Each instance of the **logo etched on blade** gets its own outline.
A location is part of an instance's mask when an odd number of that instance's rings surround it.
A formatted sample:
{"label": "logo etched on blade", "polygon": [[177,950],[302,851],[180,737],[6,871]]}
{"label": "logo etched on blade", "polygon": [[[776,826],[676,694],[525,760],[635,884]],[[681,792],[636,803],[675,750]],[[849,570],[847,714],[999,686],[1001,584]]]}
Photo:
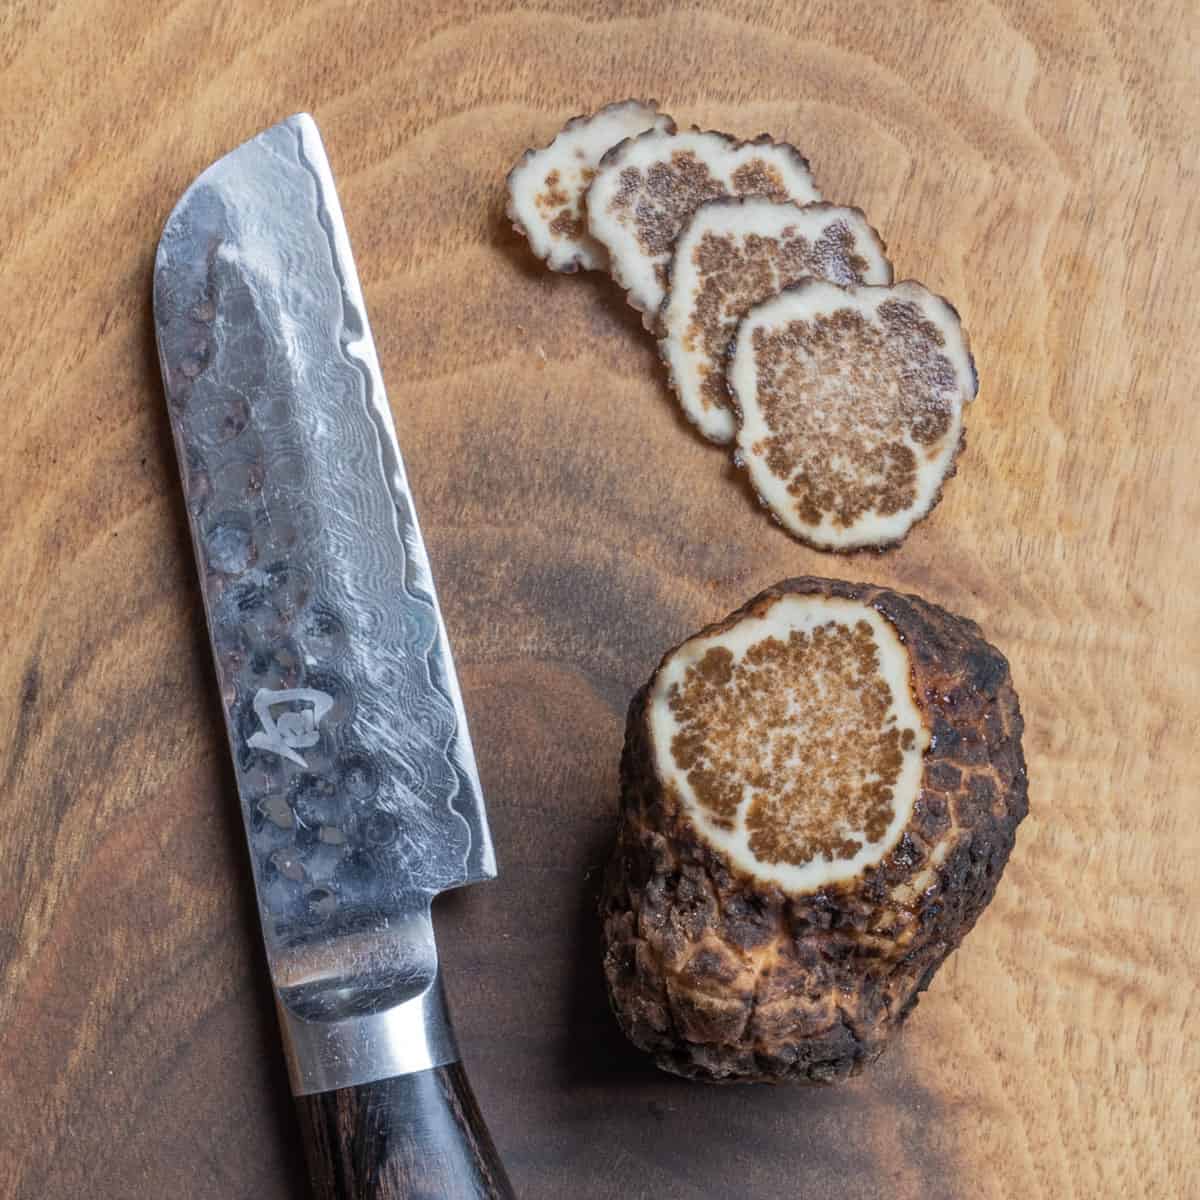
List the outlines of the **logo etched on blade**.
{"label": "logo etched on blade", "polygon": [[[307,763],[297,750],[315,746],[320,739],[319,723],[333,705],[333,697],[317,689],[307,688],[276,690],[262,688],[255,695],[253,706],[262,728],[247,739],[250,746],[273,753],[307,769]],[[280,705],[299,705],[288,709],[276,717],[272,715],[272,708]]]}

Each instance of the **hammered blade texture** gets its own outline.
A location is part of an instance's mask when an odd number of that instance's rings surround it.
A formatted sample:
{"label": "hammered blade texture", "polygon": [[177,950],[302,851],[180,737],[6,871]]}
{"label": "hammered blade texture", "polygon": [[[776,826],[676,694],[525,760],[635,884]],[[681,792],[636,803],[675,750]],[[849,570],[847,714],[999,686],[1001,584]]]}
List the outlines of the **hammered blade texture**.
{"label": "hammered blade texture", "polygon": [[268,950],[277,984],[322,973],[317,962],[339,958],[334,943],[371,949],[371,936],[400,928],[440,890],[495,875],[494,859],[459,691],[327,160],[312,120],[302,115],[277,125],[222,159],[197,179],[168,219],[155,264],[154,308],[161,362]]}

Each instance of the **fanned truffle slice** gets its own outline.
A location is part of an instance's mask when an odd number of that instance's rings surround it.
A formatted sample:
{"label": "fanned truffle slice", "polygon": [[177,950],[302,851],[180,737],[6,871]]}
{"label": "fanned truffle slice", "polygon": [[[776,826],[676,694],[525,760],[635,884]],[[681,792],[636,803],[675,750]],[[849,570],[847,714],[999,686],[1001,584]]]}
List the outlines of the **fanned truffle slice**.
{"label": "fanned truffle slice", "polygon": [[803,204],[821,200],[804,156],[790,144],[774,142],[767,134],[744,144],[723,133],[693,130],[680,133],[655,129],[620,144],[604,155],[586,196],[589,232],[609,249],[611,275],[627,291],[630,304],[644,313],[648,327],[655,322],[666,292],[670,258],[675,239],[691,214],[705,201],[732,196],[760,196]]}
{"label": "fanned truffle slice", "polygon": [[977,625],[922,600],[869,585],[804,577],[783,582],[668,653],[630,705],[621,773],[621,825],[604,893],[605,972],[615,1013],[627,1035],[667,1070],[706,1081],[834,1081],[855,1074],[878,1054],[991,899],[1028,806],[1021,715],[1005,658],[984,640]]}
{"label": "fanned truffle slice", "polygon": [[938,502],[944,481],[952,474],[963,437],[963,408],[977,394],[976,370],[956,310],[947,302],[912,281],[890,287],[842,286],[808,279],[750,311],[738,328],[726,377],[738,415],[737,454],[760,498],[791,533],[817,548],[840,550],[893,545]]}
{"label": "fanned truffle slice", "polygon": [[604,269],[609,258],[603,246],[587,233],[583,197],[603,154],[622,140],[651,129],[674,130],[672,118],[659,112],[655,101],[630,100],[607,105],[593,114],[573,117],[547,147],[527,150],[508,175],[508,215],[517,231],[526,237],[535,255],[553,271],[572,272],[581,269]]}
{"label": "fanned truffle slice", "polygon": [[670,264],[670,288],[660,314],[660,351],[685,414],[708,440],[726,444],[734,438],[735,420],[725,383],[726,356],[737,325],[751,308],[808,276],[843,284],[888,285],[894,278],[885,245],[859,209],[820,203],[803,206],[754,197],[707,201],[694,212],[677,239]]}

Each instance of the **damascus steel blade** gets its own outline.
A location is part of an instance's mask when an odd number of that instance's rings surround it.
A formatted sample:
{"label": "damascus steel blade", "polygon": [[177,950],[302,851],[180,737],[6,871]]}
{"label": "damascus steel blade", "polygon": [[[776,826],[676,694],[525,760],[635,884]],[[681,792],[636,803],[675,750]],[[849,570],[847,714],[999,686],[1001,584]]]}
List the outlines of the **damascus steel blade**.
{"label": "damascus steel blade", "polygon": [[212,165],[187,190],[167,222],[155,259],[154,308],[160,359],[252,864],[266,948],[293,1057],[317,1054],[296,1044],[324,1038],[327,1064],[299,1081],[298,1091],[345,1085],[341,1059],[358,1058],[353,1081],[395,1073],[396,1062],[364,1064],[365,1059],[399,1056],[418,1070],[452,1054],[452,1045],[380,1050],[382,1041],[438,1039],[419,1028],[435,1002],[437,959],[429,918],[430,899],[438,891],[495,876],[495,861],[463,705],[330,169],[314,121],[302,114],[271,128]]}

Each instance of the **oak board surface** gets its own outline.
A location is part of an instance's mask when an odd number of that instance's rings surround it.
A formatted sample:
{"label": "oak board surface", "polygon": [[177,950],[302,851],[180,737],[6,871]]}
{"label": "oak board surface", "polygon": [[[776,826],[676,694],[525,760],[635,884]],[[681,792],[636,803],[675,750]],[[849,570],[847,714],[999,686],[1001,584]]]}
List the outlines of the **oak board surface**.
{"label": "oak board surface", "polygon": [[[0,1196],[21,1200],[140,1196],[274,1200],[305,1194],[297,1128],[286,1086],[153,345],[149,279],[159,228],[180,193],[207,163],[293,110],[314,113],[331,157],[457,659],[502,868],[500,881],[440,901],[438,931],[469,1075],[519,1194],[533,1200],[1187,1197],[1198,1193],[1200,935],[1198,778],[1200,605],[1196,302],[1200,17],[1190,0],[1086,3],[601,3],[62,3],[9,0],[0,9],[0,732]],[[914,591],[976,619],[1009,657],[1026,716],[1032,809],[995,902],[936,979],[897,1045],[867,1076],[832,1090],[710,1089],[662,1077],[621,1041],[603,997],[594,899],[613,830],[624,706],[665,649],[781,577],[832,573]],[[503,220],[503,175],[525,146],[544,143],[567,116],[628,95],[656,96],[677,118],[749,137],[765,129],[804,148],[826,197],[860,205],[886,238],[898,271],[955,300],[971,335],[982,381],[957,479],[898,552],[835,558],[799,547],[760,513],[724,457],[679,420],[640,320],[599,276],[549,276]]]}

